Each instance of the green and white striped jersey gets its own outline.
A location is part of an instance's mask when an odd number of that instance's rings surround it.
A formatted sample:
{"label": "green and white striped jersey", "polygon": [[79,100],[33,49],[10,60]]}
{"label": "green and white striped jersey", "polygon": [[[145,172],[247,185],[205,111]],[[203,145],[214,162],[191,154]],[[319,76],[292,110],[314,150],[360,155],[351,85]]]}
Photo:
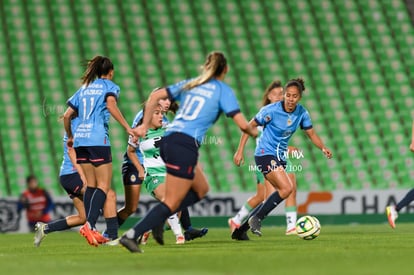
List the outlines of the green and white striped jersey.
{"label": "green and white striped jersey", "polygon": [[162,159],[160,155],[160,150],[159,146],[162,138],[166,129],[165,126],[157,129],[148,129],[147,133],[145,137],[139,139],[139,148],[142,153],[144,161],[143,165],[146,171],[146,175],[155,176],[165,176],[166,172],[165,164]]}

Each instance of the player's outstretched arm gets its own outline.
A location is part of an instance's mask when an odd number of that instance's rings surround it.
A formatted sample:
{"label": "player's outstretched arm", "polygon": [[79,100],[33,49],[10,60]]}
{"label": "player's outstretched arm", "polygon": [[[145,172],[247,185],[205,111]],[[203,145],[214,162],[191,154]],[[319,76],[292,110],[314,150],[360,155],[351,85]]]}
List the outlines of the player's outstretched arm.
{"label": "player's outstretched arm", "polygon": [[[241,136],[237,150],[233,157],[233,162],[238,166],[240,166],[244,161],[244,149],[246,144],[249,137],[249,136],[247,133],[243,132]],[[253,118],[249,123],[250,126],[257,129],[257,124],[255,120]]]}
{"label": "player's outstretched arm", "polygon": [[325,146],[320,138],[316,133],[313,128],[312,128],[305,131],[308,136],[314,145],[320,149],[321,149],[324,154],[328,159],[332,158],[332,152],[326,147]]}

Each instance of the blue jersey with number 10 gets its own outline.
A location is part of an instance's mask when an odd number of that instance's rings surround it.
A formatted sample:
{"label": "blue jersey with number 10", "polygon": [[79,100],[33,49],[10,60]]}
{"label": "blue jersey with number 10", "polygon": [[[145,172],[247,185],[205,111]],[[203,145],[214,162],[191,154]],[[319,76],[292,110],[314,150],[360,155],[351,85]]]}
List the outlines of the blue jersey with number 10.
{"label": "blue jersey with number 10", "polygon": [[119,87],[110,80],[101,78],[95,80],[87,86],[83,86],[68,100],[67,104],[76,111],[80,122],[78,127],[74,132],[74,147],[85,146],[110,146],[109,136],[108,135],[108,123],[110,118],[110,114],[106,106],[106,100],[109,95],[118,98],[120,91]]}
{"label": "blue jersey with number 10", "polygon": [[183,89],[186,83],[193,79],[189,80],[185,80],[167,87],[168,94],[171,100],[180,102],[180,106],[178,111],[172,122],[167,128],[166,135],[175,132],[180,132],[188,135],[194,138],[200,145],[206,132],[212,126],[223,111],[228,117],[232,117],[241,111],[232,89],[225,83],[216,79],[212,79],[205,83],[188,90]]}

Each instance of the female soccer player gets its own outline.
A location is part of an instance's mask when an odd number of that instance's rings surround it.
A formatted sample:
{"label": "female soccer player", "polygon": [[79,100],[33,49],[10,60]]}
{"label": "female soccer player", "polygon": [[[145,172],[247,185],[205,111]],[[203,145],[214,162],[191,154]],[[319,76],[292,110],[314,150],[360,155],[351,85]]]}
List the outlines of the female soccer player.
{"label": "female soccer player", "polygon": [[[256,170],[257,187],[256,194],[248,199],[236,215],[228,220],[229,227],[232,233],[235,229],[240,227],[240,225],[253,209],[263,202],[269,195],[275,191],[274,187],[267,181],[259,170]],[[287,223],[286,235],[295,234],[296,231],[295,226],[297,214],[296,213],[296,179],[295,175],[291,170],[287,170],[288,175],[292,183],[293,187],[292,194],[288,196],[285,203],[286,215],[286,225]],[[283,87],[280,81],[272,81],[265,91],[263,98],[263,102],[262,106],[265,106],[269,104],[283,100]],[[233,159],[234,163],[239,166],[244,162],[243,152],[248,139],[248,134],[243,134],[236,152]],[[287,159],[287,169],[291,168],[291,163]],[[258,129],[262,134],[263,128],[259,126]],[[296,150],[296,148],[288,146],[290,150]],[[257,145],[260,137],[255,140]]]}
{"label": "female soccer player", "polygon": [[[51,232],[67,230],[67,229],[84,224],[86,220],[85,207],[83,200],[84,192],[86,188],[86,178],[79,164],[76,163],[76,154],[73,148],[68,148],[66,144],[67,140],[67,136],[65,133],[63,140],[63,146],[64,150],[63,159],[60,170],[60,183],[71,199],[77,212],[77,214],[46,223],[40,222],[36,223],[35,230],[34,244],[36,247],[40,246],[42,240]],[[108,237],[113,240],[117,238],[118,227],[116,217],[116,196],[114,191],[110,189],[107,195],[107,199],[104,206],[104,215],[106,218]],[[75,129],[79,123],[79,119],[76,117],[72,119],[71,124],[72,129]]]}
{"label": "female soccer player", "polygon": [[[129,135],[135,136],[134,132],[129,126],[117,106],[117,101],[120,91],[119,87],[112,81],[114,73],[114,66],[112,62],[109,58],[101,56],[97,56],[88,61],[86,70],[82,78],[82,87],[67,101],[68,107],[64,115],[64,126],[68,137],[67,144],[69,148],[74,147],[76,152],[77,162],[81,167],[85,175],[87,183],[84,198],[85,205],[90,207],[86,209],[87,221],[81,228],[80,232],[87,240],[90,245],[96,246],[106,239],[96,230],[95,225],[108,193],[110,186],[112,175],[112,163],[111,150],[108,132],[108,125],[111,114],[124,128]],[[70,121],[75,116],[79,117],[80,123],[73,134]]]}
{"label": "female soccer player", "polygon": [[181,82],[153,92],[148,99],[143,124],[138,127],[140,137],[145,135],[149,126],[150,115],[156,107],[159,99],[169,97],[172,101],[179,100],[180,106],[177,114],[165,134],[160,145],[160,154],[167,166],[166,187],[164,200],[151,209],[145,217],[121,237],[120,243],[132,252],[141,252],[136,241],[138,237],[151,228],[155,236],[154,228],[160,226],[172,213],[191,205],[203,198],[208,191],[209,187],[202,173],[197,170],[198,151],[204,136],[209,127],[213,125],[222,111],[232,118],[242,131],[257,137],[257,129],[251,128],[239,109],[238,103],[231,88],[223,82],[228,70],[226,58],[221,52],[212,52],[207,57],[202,73],[199,77]]}
{"label": "female soccer player", "polygon": [[[128,217],[135,212],[138,206],[141,186],[145,176],[145,172],[143,164],[144,162],[142,152],[132,145],[128,145],[126,153],[124,155],[124,161],[122,167],[122,171],[125,194],[125,203],[123,207],[118,210],[118,222],[119,226],[123,224]],[[186,241],[187,241],[202,237],[208,232],[208,228],[197,229],[192,227],[188,209],[184,207],[180,214],[180,221],[183,228],[185,230],[184,235]],[[175,114],[178,108],[176,103],[171,104],[171,101],[167,98],[163,98],[159,100],[159,105],[161,106],[165,113],[170,111]],[[136,115],[132,124],[132,129],[142,123],[143,112],[141,109]],[[141,240],[141,243],[145,244],[149,235],[147,232]],[[168,124],[169,122],[168,118],[164,115],[163,118],[163,124]],[[158,87],[154,91],[159,89]]]}
{"label": "female soccer player", "polygon": [[[403,208],[410,204],[414,199],[414,189],[412,189],[396,204],[398,205],[390,205],[386,207],[386,213],[390,226],[394,229],[396,226],[395,221],[398,217],[398,212]],[[410,150],[414,153],[414,122],[413,120],[412,129],[412,138],[410,146]]]}
{"label": "female soccer player", "polygon": [[232,239],[240,239],[249,227],[254,234],[261,236],[261,221],[278,205],[292,193],[293,187],[291,182],[285,170],[286,164],[286,157],[288,146],[288,141],[298,128],[303,129],[314,145],[321,149],[324,155],[328,158],[332,157],[331,151],[325,147],[322,141],[313,129],[312,123],[308,112],[303,106],[298,103],[302,96],[305,87],[304,81],[300,78],[290,80],[285,86],[283,101],[270,104],[262,108],[250,123],[251,127],[264,126],[263,134],[255,150],[255,161],[257,166],[262,172],[265,177],[277,190],[268,197],[266,201],[253,212],[247,222],[233,232]]}

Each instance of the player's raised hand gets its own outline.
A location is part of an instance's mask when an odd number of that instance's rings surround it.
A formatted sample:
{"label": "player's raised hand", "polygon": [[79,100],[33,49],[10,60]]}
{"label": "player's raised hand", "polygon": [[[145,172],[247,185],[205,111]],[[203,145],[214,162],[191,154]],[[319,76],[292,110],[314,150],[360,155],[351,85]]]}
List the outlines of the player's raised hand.
{"label": "player's raised hand", "polygon": [[322,147],[322,151],[327,158],[330,159],[332,158],[332,153],[329,148],[324,147],[323,149]]}
{"label": "player's raised hand", "polygon": [[143,125],[138,125],[140,126],[133,128],[135,129],[131,129],[131,131],[130,135],[136,137],[145,137],[145,136],[147,132],[147,128]]}
{"label": "player's raised hand", "polygon": [[238,166],[242,165],[244,162],[244,157],[242,152],[238,151],[234,154],[233,160],[234,164],[236,164]]}

